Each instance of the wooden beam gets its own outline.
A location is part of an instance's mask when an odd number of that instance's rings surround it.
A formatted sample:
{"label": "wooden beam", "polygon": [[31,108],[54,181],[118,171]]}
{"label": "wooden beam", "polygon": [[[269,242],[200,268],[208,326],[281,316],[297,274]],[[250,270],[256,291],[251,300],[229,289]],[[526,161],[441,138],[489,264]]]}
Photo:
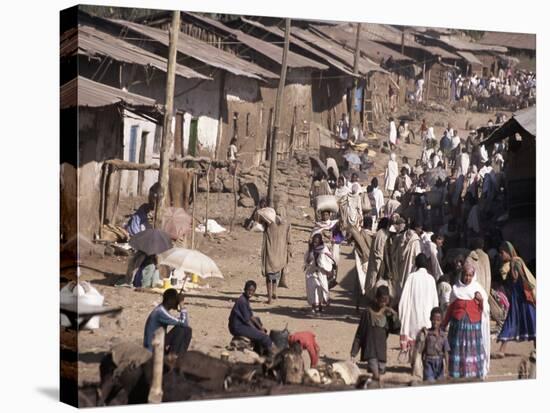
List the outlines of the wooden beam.
{"label": "wooden beam", "polygon": [[155,212],[155,223],[157,223],[168,203],[167,189],[168,187],[170,162],[169,155],[172,148],[173,138],[172,126],[174,107],[175,71],[176,67],[177,45],[180,29],[180,11],[172,11],[172,20],[170,28],[168,66],[167,71],[165,112],[162,142],[161,146],[159,178],[158,181],[160,187],[158,208]]}
{"label": "wooden beam", "polygon": [[162,388],[163,368],[164,362],[165,332],[164,327],[160,327],[155,331],[152,342],[153,352],[153,370],[151,387],[148,396],[148,402],[158,404],[162,402],[163,393]]}
{"label": "wooden beam", "polygon": [[276,98],[273,131],[271,141],[271,151],[270,168],[268,182],[268,202],[269,206],[273,206],[274,187],[277,161],[277,137],[280,125],[280,117],[283,100],[284,87],[286,82],[287,66],[287,61],[289,46],[290,24],[290,18],[285,18],[285,35],[280,78]]}

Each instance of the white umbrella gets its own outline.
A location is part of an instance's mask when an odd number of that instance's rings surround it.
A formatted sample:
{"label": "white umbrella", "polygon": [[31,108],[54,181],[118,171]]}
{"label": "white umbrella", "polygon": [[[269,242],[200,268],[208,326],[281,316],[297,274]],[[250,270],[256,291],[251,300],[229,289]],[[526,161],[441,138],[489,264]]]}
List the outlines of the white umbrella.
{"label": "white umbrella", "polygon": [[214,261],[212,259],[198,251],[184,248],[173,248],[158,255],[159,264],[163,264],[174,268],[176,273],[184,271],[196,274],[202,278],[224,278],[221,272]]}

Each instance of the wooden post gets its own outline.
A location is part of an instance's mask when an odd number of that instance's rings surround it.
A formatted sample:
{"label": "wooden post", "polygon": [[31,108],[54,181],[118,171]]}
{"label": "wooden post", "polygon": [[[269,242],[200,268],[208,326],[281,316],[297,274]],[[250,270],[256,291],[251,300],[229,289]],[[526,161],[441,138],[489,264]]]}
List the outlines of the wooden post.
{"label": "wooden post", "polygon": [[172,147],[173,139],[172,122],[173,118],[174,106],[175,68],[176,68],[177,44],[180,28],[180,11],[173,11],[171,27],[170,28],[169,48],[168,65],[166,87],[166,98],[163,133],[160,156],[159,183],[159,198],[158,207],[155,212],[155,226],[159,221],[159,217],[161,217],[167,202],[167,191],[168,185],[170,160],[169,162],[170,151]]}
{"label": "wooden post", "polygon": [[214,155],[214,159],[220,159],[221,157],[219,152],[220,150],[223,133],[223,112],[224,106],[227,102],[225,94],[225,86],[226,72],[221,70],[220,89],[219,106],[218,129],[216,145]]}
{"label": "wooden post", "polygon": [[162,388],[163,367],[164,359],[165,330],[162,326],[155,331],[152,342],[153,352],[153,374],[151,386],[148,397],[148,402],[157,404],[162,402],[163,393]]}
{"label": "wooden post", "polygon": [[268,183],[268,202],[269,206],[273,207],[273,200],[274,186],[277,163],[277,139],[280,123],[280,115],[283,98],[284,87],[286,82],[287,64],[287,58],[289,46],[290,22],[290,18],[285,18],[285,35],[281,69],[280,79],[277,91],[275,108],[273,129],[271,143],[271,152],[270,167]]}
{"label": "wooden post", "polygon": [[403,27],[402,30],[401,47],[401,54],[404,55],[405,48],[404,43],[405,45],[405,27]]}
{"label": "wooden post", "polygon": [[191,225],[192,225],[191,245],[191,249],[194,249],[195,241],[195,206],[197,202],[196,192],[197,182],[197,176],[195,172],[193,172],[193,186],[192,188],[193,192],[193,196],[192,217],[192,221]]}
{"label": "wooden post", "polygon": [[351,100],[351,104],[349,108],[349,125],[348,138],[350,135],[352,129],[356,122],[356,119],[354,105],[358,87],[358,83],[359,65],[360,51],[359,47],[360,39],[361,23],[357,23],[356,34],[355,50],[354,57],[354,66],[353,70],[354,76],[354,82],[353,95]]}
{"label": "wooden post", "polygon": [[237,205],[237,201],[236,182],[236,178],[238,165],[236,162],[233,174],[233,193],[234,197],[233,212],[233,216],[230,225],[230,232],[233,232],[234,222],[236,218]]}
{"label": "wooden post", "polygon": [[119,169],[115,169],[116,170],[113,172],[118,172],[118,174],[115,174],[112,175],[116,178],[117,175],[118,175],[119,181],[118,179],[117,189],[117,193],[115,203],[113,210],[112,217],[110,224],[115,225],[117,225],[115,221],[118,211],[120,199],[120,195],[121,177],[121,172]]}
{"label": "wooden post", "polygon": [[104,171],[102,179],[101,196],[100,222],[99,234],[99,238],[103,240],[103,226],[105,217],[106,201],[106,189],[107,179],[109,172],[110,168],[110,164],[104,164]]}
{"label": "wooden post", "polygon": [[208,223],[209,203],[210,183],[209,175],[211,167],[211,163],[209,163],[208,166],[206,175],[207,187],[206,203],[205,222],[205,235],[209,234],[208,233]]}

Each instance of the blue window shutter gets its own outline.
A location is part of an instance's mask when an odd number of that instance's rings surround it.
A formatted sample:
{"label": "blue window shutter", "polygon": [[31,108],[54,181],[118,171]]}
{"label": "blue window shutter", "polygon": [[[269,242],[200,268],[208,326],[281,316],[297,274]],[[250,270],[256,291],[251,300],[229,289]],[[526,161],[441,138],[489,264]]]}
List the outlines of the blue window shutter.
{"label": "blue window shutter", "polygon": [[131,127],[130,141],[129,146],[129,162],[136,162],[137,142],[137,134],[139,126],[135,125]]}

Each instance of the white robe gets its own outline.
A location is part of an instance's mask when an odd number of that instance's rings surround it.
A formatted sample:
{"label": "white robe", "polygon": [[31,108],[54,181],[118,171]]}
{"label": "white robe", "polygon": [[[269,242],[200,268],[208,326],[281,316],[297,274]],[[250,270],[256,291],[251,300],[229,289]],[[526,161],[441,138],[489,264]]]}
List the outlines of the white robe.
{"label": "white robe", "polygon": [[407,337],[408,340],[415,340],[419,331],[423,328],[431,328],[430,313],[433,308],[439,306],[439,302],[435,280],[432,275],[430,275],[426,269],[420,268],[415,272],[411,273],[407,279],[404,286],[399,303],[399,315],[401,323],[400,335]]}
{"label": "white robe", "polygon": [[390,124],[389,139],[390,143],[394,144],[395,146],[397,139],[397,129],[394,121],[393,120]]}
{"label": "white robe", "polygon": [[435,242],[429,241],[429,253],[428,257],[430,260],[430,271],[436,281],[444,274],[439,261],[439,251],[437,246]]}
{"label": "white robe", "polygon": [[385,173],[385,190],[389,192],[389,191],[393,190],[395,186],[395,182],[398,176],[398,165],[396,161],[390,159],[388,162],[387,167]]}
{"label": "white robe", "polygon": [[328,303],[329,297],[329,292],[327,274],[332,270],[334,263],[330,256],[332,256],[328,248],[325,246],[322,253],[319,254],[316,262],[313,258],[313,254],[306,250],[305,260],[306,270],[305,276],[307,299],[309,304],[318,306],[319,305]]}
{"label": "white robe", "polygon": [[378,216],[380,215],[380,211],[381,209],[384,205],[384,196],[382,191],[378,188],[374,188],[372,192],[374,198],[376,211]]}
{"label": "white robe", "polygon": [[462,175],[466,176],[468,172],[470,163],[470,158],[468,154],[466,153],[461,153],[459,157],[459,166],[458,175]]}

